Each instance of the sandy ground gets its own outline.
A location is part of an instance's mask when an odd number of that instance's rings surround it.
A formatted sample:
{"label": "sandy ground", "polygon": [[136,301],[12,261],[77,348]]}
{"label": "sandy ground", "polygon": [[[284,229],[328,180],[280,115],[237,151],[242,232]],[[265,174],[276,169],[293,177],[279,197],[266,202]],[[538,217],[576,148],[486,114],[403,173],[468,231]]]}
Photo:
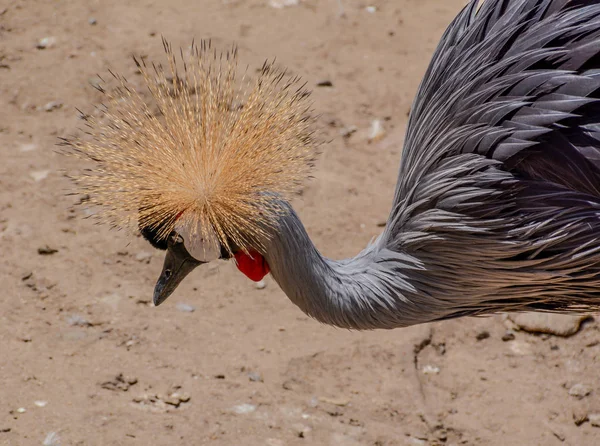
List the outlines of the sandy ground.
{"label": "sandy ground", "polygon": [[[176,46],[188,46],[192,38],[211,37],[217,45],[239,44],[242,62],[258,65],[272,56],[314,87],[315,108],[322,113],[321,122],[332,142],[324,149],[315,177],[294,204],[318,247],[330,257],[355,255],[379,230],[389,211],[410,103],[437,40],[464,0],[418,0],[373,1],[378,10],[370,14],[362,1],[342,0],[343,18],[336,0],[305,0],[298,6],[275,9],[265,0],[190,0],[74,1],[11,0],[0,4],[0,208],[0,444],[17,445],[354,445],[600,445],[600,429],[593,413],[600,413],[600,326],[591,320],[570,338],[516,332],[507,338],[504,318],[467,319],[386,332],[355,333],[323,326],[301,314],[268,277],[266,289],[258,289],[228,263],[197,270],[161,308],[148,305],[163,259],[144,240],[94,225],[66,194],[71,186],[62,172],[77,169],[78,162],[55,154],[57,137],[72,133],[78,124],[74,107],[85,108],[99,98],[93,87],[94,76],[111,68],[138,82],[130,55],[134,53],[161,59],[161,33]],[[367,144],[367,131],[372,119],[384,119],[388,134],[377,143]],[[354,125],[358,130],[346,139],[340,133]],[[315,87],[326,79],[333,87]]]}

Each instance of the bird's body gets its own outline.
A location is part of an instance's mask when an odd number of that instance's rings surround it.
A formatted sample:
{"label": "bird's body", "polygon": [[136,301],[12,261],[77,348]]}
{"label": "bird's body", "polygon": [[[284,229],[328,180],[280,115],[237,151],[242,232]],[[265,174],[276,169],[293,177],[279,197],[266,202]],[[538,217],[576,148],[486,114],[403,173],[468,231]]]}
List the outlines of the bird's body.
{"label": "bird's body", "polygon": [[[264,259],[276,281],[293,302],[309,315],[324,323],[354,329],[393,328],[462,316],[487,314],[502,311],[586,311],[600,308],[600,1],[556,0],[488,0],[480,4],[473,0],[456,18],[442,38],[412,107],[392,209],[384,232],[355,258],[336,262],[323,257],[313,245],[300,220],[285,197],[269,189],[256,192],[278,211],[269,215],[269,221],[259,221],[262,229],[242,238],[248,244],[231,251],[253,252],[257,261]],[[72,140],[67,142],[86,153],[86,145]],[[150,218],[147,227],[160,227],[160,221]],[[179,215],[170,215],[167,220],[173,223]]]}

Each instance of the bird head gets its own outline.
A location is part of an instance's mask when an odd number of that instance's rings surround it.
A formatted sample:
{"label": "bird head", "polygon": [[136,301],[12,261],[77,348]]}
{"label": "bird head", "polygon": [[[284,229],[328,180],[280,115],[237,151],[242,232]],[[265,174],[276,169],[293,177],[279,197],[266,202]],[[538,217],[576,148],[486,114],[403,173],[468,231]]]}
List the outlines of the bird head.
{"label": "bird head", "polygon": [[111,72],[115,88],[97,87],[106,99],[93,116],[81,114],[87,128],[83,134],[62,140],[67,152],[87,159],[90,164],[83,174],[73,177],[81,193],[89,195],[91,204],[99,209],[98,218],[116,227],[137,229],[156,248],[166,251],[163,269],[154,292],[154,305],[162,303],[188,274],[199,265],[218,259],[235,258],[239,268],[252,280],[260,280],[269,270],[263,258],[265,247],[282,215],[290,210],[285,204],[309,174],[314,163],[319,143],[315,140],[309,93],[299,81],[271,63],[264,63],[253,79],[247,72],[240,76],[236,49],[222,53],[212,49],[209,41],[191,45],[190,51],[177,57],[168,43],[163,40],[168,67],[133,58],[143,79],[141,86],[134,85],[121,76]]}
{"label": "bird head", "polygon": [[229,252],[220,243],[213,231],[200,235],[204,231],[198,230],[193,233],[187,225],[176,225],[165,240],[156,229],[141,226],[140,231],[143,237],[155,248],[166,251],[163,268],[155,287],[153,299],[154,305],[158,306],[170,296],[185,277],[198,266],[219,259],[226,259],[230,258]]}

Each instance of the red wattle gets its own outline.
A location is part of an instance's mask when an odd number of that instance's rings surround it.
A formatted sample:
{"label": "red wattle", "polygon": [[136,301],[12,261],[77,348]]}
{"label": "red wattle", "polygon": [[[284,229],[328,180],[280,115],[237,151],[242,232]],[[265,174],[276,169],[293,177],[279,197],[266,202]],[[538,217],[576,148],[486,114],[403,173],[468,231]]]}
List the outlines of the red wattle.
{"label": "red wattle", "polygon": [[234,254],[238,269],[250,279],[257,282],[263,279],[270,271],[269,265],[261,254],[253,250],[252,250],[247,253],[239,251]]}

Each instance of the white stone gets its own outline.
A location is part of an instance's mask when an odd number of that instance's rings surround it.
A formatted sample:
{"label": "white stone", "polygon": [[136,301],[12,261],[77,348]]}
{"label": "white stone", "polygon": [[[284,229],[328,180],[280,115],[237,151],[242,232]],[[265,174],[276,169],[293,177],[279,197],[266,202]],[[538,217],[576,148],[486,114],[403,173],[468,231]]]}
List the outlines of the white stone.
{"label": "white stone", "polygon": [[30,176],[34,181],[39,182],[45,179],[46,179],[50,172],[50,170],[39,170],[41,171],[36,171],[30,172]]}
{"label": "white stone", "polygon": [[440,370],[440,368],[436,366],[429,365],[425,365],[422,370],[423,374],[439,374]]}
{"label": "white stone", "polygon": [[369,142],[375,142],[380,140],[386,135],[386,131],[381,120],[377,119],[371,122],[371,126],[369,132],[368,138]]}
{"label": "white stone", "polygon": [[43,442],[43,446],[60,446],[60,439],[59,435],[55,432],[52,432],[48,433]]}
{"label": "white stone", "polygon": [[581,399],[590,394],[592,390],[591,387],[585,384],[578,383],[578,384],[573,385],[569,390],[569,395],[573,396],[579,399]]}
{"label": "white stone", "polygon": [[19,148],[19,151],[22,152],[28,152],[33,151],[37,149],[37,145],[32,143],[29,143],[25,144],[21,144]]}
{"label": "white stone", "polygon": [[588,420],[589,420],[591,425],[595,427],[600,427],[600,413],[592,413],[588,415]]}
{"label": "white stone", "polygon": [[233,407],[232,409],[234,413],[239,414],[246,414],[254,412],[256,410],[257,406],[252,404],[245,403]]}
{"label": "white stone", "polygon": [[299,4],[299,0],[269,0],[269,5],[274,8],[281,9],[285,7],[293,6],[297,6]]}

